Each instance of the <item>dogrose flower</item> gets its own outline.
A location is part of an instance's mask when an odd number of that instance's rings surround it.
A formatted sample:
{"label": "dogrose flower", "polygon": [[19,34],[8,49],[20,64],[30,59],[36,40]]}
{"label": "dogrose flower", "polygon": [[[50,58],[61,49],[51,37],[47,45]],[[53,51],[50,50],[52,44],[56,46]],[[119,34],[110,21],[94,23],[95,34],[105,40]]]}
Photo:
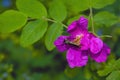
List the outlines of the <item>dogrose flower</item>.
{"label": "dogrose flower", "polygon": [[100,38],[89,32],[88,31],[87,27],[88,25],[88,20],[82,16],[79,20],[72,22],[68,27],[67,32],[71,35],[67,36],[61,36],[56,39],[54,43],[54,44],[60,52],[66,51],[67,50],[66,58],[68,62],[68,63],[71,68],[84,66],[86,65],[88,60],[88,56],[89,56],[94,60],[99,63],[104,62],[107,60],[107,57],[110,53],[110,48],[104,43],[103,42]]}

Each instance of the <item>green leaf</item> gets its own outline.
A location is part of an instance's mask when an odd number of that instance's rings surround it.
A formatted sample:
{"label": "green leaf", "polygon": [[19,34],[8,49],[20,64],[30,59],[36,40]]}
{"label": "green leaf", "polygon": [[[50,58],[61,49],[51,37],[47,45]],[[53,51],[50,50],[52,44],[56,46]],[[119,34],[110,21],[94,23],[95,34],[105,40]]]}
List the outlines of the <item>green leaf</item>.
{"label": "green leaf", "polygon": [[27,20],[27,18],[23,13],[13,10],[9,10],[7,11],[6,11],[0,15],[0,32],[3,33],[9,33],[21,28],[22,27],[24,26]]}
{"label": "green leaf", "polygon": [[47,29],[48,24],[47,23],[46,21],[42,20],[35,20],[37,21],[30,22],[25,26],[22,32],[21,39],[20,38],[21,44],[21,45],[26,46],[30,45],[42,38],[45,33]]}
{"label": "green leaf", "polygon": [[117,15],[116,17],[114,14],[113,14],[106,11],[101,12],[97,13],[94,17],[94,22],[97,24],[102,24],[107,26],[108,27],[113,25],[117,23],[118,21]]}
{"label": "green leaf", "polygon": [[62,33],[63,26],[62,25],[57,23],[53,23],[48,29],[48,30],[45,37],[45,42],[46,48],[50,51],[54,49],[55,48],[54,43],[54,42],[58,36],[60,36]]}
{"label": "green leaf", "polygon": [[120,78],[120,71],[114,71],[105,79],[108,80],[119,80]]}
{"label": "green leaf", "polygon": [[53,1],[51,5],[50,4],[49,12],[51,17],[57,21],[61,21],[60,22],[64,20],[66,18],[67,14],[66,8],[63,3],[57,0],[58,1]]}
{"label": "green leaf", "polygon": [[78,13],[82,11],[84,11],[88,9],[89,9],[89,0],[63,0],[66,4],[68,7],[68,9],[74,13]]}
{"label": "green leaf", "polygon": [[93,8],[98,9],[105,7],[105,6],[113,4],[115,1],[116,0],[92,0],[92,4]]}
{"label": "green leaf", "polygon": [[115,61],[111,61],[108,65],[106,65],[105,69],[97,71],[99,72],[97,73],[101,76],[105,76],[109,74],[111,72],[115,70],[119,70],[120,68],[120,59],[119,59]]}
{"label": "green leaf", "polygon": [[39,18],[46,17],[47,16],[47,12],[44,6],[43,5],[43,4],[36,0],[17,0],[16,3],[18,9],[23,12],[28,16],[34,18]]}

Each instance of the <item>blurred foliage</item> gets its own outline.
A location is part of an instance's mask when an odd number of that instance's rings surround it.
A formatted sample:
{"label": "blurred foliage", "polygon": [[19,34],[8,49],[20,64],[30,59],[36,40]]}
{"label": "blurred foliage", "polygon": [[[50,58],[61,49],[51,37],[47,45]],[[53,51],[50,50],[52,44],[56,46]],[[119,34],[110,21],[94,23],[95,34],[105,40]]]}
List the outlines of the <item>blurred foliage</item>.
{"label": "blurred foliage", "polygon": [[[120,0],[90,0],[77,0],[0,0],[0,80],[120,80],[120,26]],[[90,59],[88,63],[85,67],[77,68],[72,69],[68,67],[68,65],[66,61],[65,53],[60,53],[56,50],[54,45],[54,41],[58,36],[62,34],[66,34],[66,32],[65,25],[69,25],[72,21],[76,20],[82,15],[83,15],[87,18],[89,18],[89,11],[90,3],[93,9],[95,32],[99,35],[110,35],[113,37],[111,38],[102,38],[106,44],[107,43],[111,48],[111,53],[109,57],[108,58],[107,62],[103,63],[97,63]],[[89,21],[89,30],[91,30],[91,21]]]}

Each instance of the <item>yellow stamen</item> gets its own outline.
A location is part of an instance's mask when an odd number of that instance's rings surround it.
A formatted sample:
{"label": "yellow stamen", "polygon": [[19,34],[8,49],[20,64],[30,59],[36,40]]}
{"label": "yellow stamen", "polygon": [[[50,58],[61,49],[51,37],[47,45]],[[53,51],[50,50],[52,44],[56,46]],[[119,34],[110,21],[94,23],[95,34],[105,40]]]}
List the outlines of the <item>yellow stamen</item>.
{"label": "yellow stamen", "polygon": [[83,34],[79,35],[78,34],[74,40],[73,39],[73,44],[78,45],[76,46],[80,46],[80,41],[83,36]]}

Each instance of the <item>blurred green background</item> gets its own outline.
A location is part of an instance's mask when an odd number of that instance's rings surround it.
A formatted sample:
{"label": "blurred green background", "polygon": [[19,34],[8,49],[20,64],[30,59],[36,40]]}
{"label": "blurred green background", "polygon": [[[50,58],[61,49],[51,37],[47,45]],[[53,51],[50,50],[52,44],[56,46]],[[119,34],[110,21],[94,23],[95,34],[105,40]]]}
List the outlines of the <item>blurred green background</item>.
{"label": "blurred green background", "polygon": [[[49,38],[48,36],[46,39],[44,35],[40,40],[38,40],[34,41],[34,44],[32,44],[26,47],[23,47],[20,43],[20,37],[22,33],[23,28],[14,31],[9,33],[0,33],[0,80],[107,80],[120,80],[120,70],[119,72],[120,66],[120,59],[119,61],[120,55],[120,0],[91,0],[93,5],[93,9],[94,23],[95,31],[97,35],[110,35],[113,37],[111,38],[105,38],[107,37],[102,38],[104,42],[108,44],[109,45],[111,49],[111,53],[109,57],[108,58],[107,62],[103,63],[100,64],[95,62],[90,59],[85,67],[70,69],[67,63],[66,58],[66,51],[65,53],[61,53],[54,47],[53,42],[56,38],[57,36],[53,39],[52,43],[48,44]],[[88,18],[89,14],[89,8],[88,3],[89,5],[89,0],[38,0],[40,2],[44,5],[48,13],[48,18],[53,18],[51,19],[57,20],[65,24],[66,25],[70,25],[71,21],[76,20],[82,15],[83,15]],[[16,0],[0,0],[0,14],[1,14],[8,10],[19,10],[16,6]],[[56,1],[59,5],[59,1],[65,6],[55,5],[50,5],[54,3],[54,1]],[[62,34],[66,34],[66,29],[64,28],[62,32]],[[48,27],[51,27],[52,22],[48,22]],[[89,30],[91,30],[91,21],[89,24]],[[57,15],[61,15],[60,16],[54,17],[52,17]],[[53,34],[49,34],[50,37]],[[2,27],[1,24],[0,22],[0,27]],[[55,11],[57,8],[59,10]],[[27,1],[25,0],[20,0],[23,1]],[[32,3],[31,2],[31,7],[32,7]],[[51,8],[56,8],[54,11],[54,9]],[[25,6],[24,4],[23,7]],[[56,13],[55,15],[53,14]],[[51,29],[46,29],[49,30]],[[45,43],[43,42],[46,41]]]}

